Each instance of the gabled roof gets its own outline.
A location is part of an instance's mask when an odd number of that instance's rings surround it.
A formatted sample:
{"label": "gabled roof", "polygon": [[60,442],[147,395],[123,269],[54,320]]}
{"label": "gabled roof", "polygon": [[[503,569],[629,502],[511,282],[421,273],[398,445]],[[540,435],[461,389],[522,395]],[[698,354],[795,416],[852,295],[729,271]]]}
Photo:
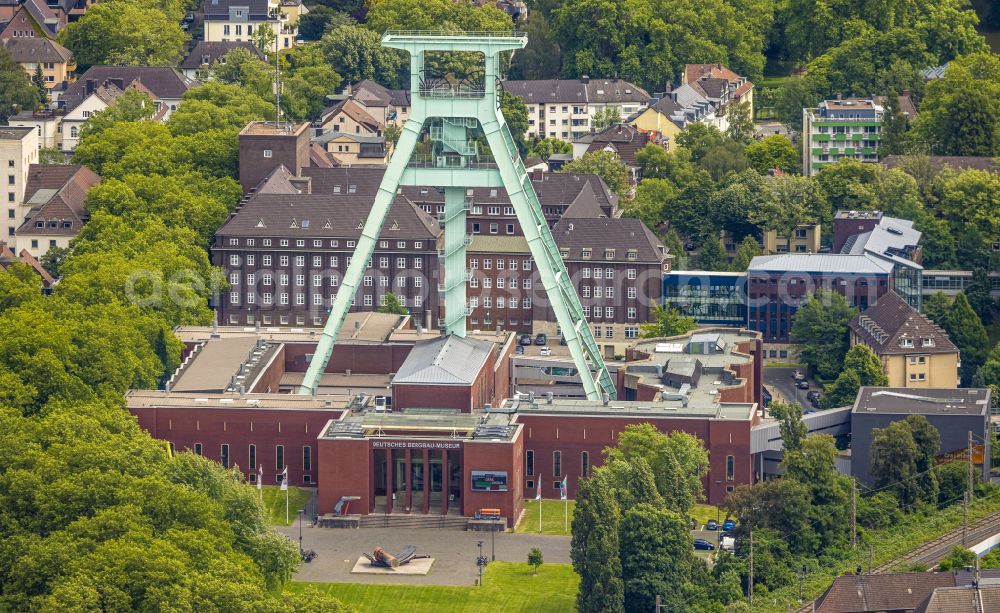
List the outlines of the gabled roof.
{"label": "gabled roof", "polygon": [[89,96],[92,91],[106,82],[114,83],[118,88],[123,89],[136,82],[141,84],[157,99],[181,99],[187,90],[199,85],[199,82],[187,77],[173,67],[123,66],[94,66],[89,69],[74,83],[70,85],[62,96],[67,111],[73,109]]}
{"label": "gabled roof", "polygon": [[983,585],[978,589],[971,586],[949,587],[936,588],[926,601],[916,608],[915,613],[975,613],[1000,611],[1000,586],[994,585]]}
{"label": "gabled roof", "polygon": [[493,351],[495,345],[491,342],[449,335],[437,339],[417,342],[404,361],[393,380],[393,385],[401,384],[472,385]]}
{"label": "gabled roof", "polygon": [[46,38],[19,38],[7,38],[0,42],[13,60],[18,63],[46,62],[57,63],[64,63],[71,60],[72,56],[70,51],[53,40]]}
{"label": "gabled roof", "polygon": [[[568,250],[567,260],[588,260],[583,255],[583,249],[591,249],[591,254],[589,260],[595,262],[611,262],[661,263],[664,256],[664,248],[662,243],[639,219],[625,218],[563,218],[552,228],[552,234],[560,250]],[[615,257],[611,260],[605,259],[605,249],[615,249]],[[635,259],[629,260],[627,255],[631,250],[637,254]]]}
{"label": "gabled roof", "polygon": [[19,255],[15,255],[6,242],[0,240],[0,269],[6,270],[11,267],[14,263],[21,263],[30,267],[41,277],[43,284],[43,288],[48,288],[52,286],[56,283],[56,279],[43,267],[37,259],[23,248]]}
{"label": "gabled roof", "polygon": [[690,83],[698,80],[704,77],[723,79],[730,82],[738,81],[745,78],[718,63],[713,64],[689,64],[685,65],[684,78],[684,82]]}
{"label": "gabled roof", "polygon": [[912,610],[919,606],[938,587],[954,587],[955,581],[953,573],[888,573],[875,575],[843,575],[837,578],[825,594],[818,599],[815,608],[815,613],[861,613],[866,612]]}
{"label": "gabled roof", "polygon": [[352,97],[367,106],[388,106],[391,102],[392,96],[389,89],[376,82],[366,78],[355,85],[351,89],[351,93]]}
{"label": "gabled roof", "polygon": [[[904,354],[916,353],[925,354],[958,353],[958,349],[940,328],[910,305],[894,291],[889,291],[879,298],[876,303],[849,323],[850,329],[879,355]],[[912,347],[902,347],[900,342],[907,338],[912,341]],[[924,339],[929,339],[931,346],[924,346]]]}
{"label": "gabled roof", "polygon": [[[85,208],[85,199],[89,189],[100,182],[100,177],[88,168],[80,165],[42,165],[34,164],[29,167],[28,181],[25,191],[25,203],[33,205],[31,210],[16,233],[20,235],[42,234],[47,235],[55,234],[72,236],[79,232],[87,215]],[[36,228],[37,221],[45,221],[45,228]],[[49,222],[58,222],[55,228],[49,227]],[[63,228],[63,222],[70,222],[70,228]]]}
{"label": "gabled roof", "polygon": [[216,61],[235,49],[246,49],[263,61],[267,57],[252,43],[247,41],[199,41],[179,66],[183,70],[196,70],[205,65],[211,66]]}
{"label": "gabled roof", "polygon": [[64,28],[67,22],[65,13],[58,11],[41,0],[25,0],[22,6],[24,7],[35,21],[45,32],[49,36],[55,36]]}
{"label": "gabled roof", "polygon": [[588,146],[587,152],[607,150],[612,151],[627,165],[631,167],[638,167],[639,163],[635,154],[650,142],[648,136],[633,126],[622,123],[614,125],[595,135]]}
{"label": "gabled roof", "polygon": [[608,217],[602,209],[599,201],[590,183],[586,182],[577,196],[570,204],[562,216],[562,218],[593,218]]}
{"label": "gabled roof", "polygon": [[320,124],[324,125],[330,122],[337,116],[342,113],[346,115],[356,122],[364,126],[374,132],[382,130],[384,128],[383,124],[368,113],[362,105],[358,101],[351,99],[346,99],[324,110],[321,115]]}

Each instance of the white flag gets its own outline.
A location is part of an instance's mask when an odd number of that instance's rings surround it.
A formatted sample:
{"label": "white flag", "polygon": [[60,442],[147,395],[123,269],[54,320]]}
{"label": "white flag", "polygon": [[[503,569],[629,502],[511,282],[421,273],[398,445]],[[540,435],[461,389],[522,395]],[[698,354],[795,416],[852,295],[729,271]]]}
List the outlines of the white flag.
{"label": "white flag", "polygon": [[281,481],[280,490],[288,490],[288,481],[287,466],[285,466],[281,475],[282,479]]}
{"label": "white flag", "polygon": [[260,464],[259,469],[257,475],[257,488],[259,491],[262,490],[263,472],[263,468]]}
{"label": "white flag", "polygon": [[541,489],[542,485],[541,483],[541,479],[539,479],[537,483],[537,486],[535,499],[537,500],[541,500],[542,496]]}

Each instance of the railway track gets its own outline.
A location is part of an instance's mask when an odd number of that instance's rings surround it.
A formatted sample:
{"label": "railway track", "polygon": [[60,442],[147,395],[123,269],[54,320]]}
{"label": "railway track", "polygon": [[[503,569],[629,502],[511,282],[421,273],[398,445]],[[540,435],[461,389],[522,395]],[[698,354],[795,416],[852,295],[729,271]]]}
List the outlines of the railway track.
{"label": "railway track", "polygon": [[[880,574],[887,573],[901,566],[909,566],[919,564],[932,567],[949,554],[954,546],[962,544],[963,532],[963,527],[959,527],[937,538],[923,544],[900,557],[885,563],[872,569],[871,574]],[[1000,532],[1000,510],[968,524],[966,544],[970,545],[981,541]],[[814,610],[815,600],[796,609],[795,613],[810,613]]]}

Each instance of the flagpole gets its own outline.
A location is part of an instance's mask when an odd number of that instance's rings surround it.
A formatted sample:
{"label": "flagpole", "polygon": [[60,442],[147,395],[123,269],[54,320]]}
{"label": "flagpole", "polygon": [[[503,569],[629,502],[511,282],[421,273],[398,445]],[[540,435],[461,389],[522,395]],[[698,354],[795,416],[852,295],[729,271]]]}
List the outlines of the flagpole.
{"label": "flagpole", "polygon": [[564,500],[565,517],[564,522],[564,533],[568,533],[568,498]]}
{"label": "flagpole", "polygon": [[537,502],[538,502],[539,506],[539,533],[542,533],[542,502],[540,498]]}

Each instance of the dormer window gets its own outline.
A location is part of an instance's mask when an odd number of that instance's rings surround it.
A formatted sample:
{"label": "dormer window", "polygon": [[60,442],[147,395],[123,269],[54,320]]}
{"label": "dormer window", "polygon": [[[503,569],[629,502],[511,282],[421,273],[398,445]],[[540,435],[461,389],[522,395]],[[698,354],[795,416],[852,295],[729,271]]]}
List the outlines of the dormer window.
{"label": "dormer window", "polygon": [[565,258],[569,257],[569,249],[560,249],[560,253],[561,257]]}
{"label": "dormer window", "polygon": [[921,343],[922,347],[933,347],[934,345],[934,340],[935,339],[927,337],[929,338],[923,338]]}
{"label": "dormer window", "polygon": [[587,259],[591,258],[592,254],[592,250],[588,248],[582,250],[582,258]]}
{"label": "dormer window", "polygon": [[638,257],[637,251],[633,249],[630,249],[627,254],[627,259],[631,261],[633,261],[637,260],[637,255]]}
{"label": "dormer window", "polygon": [[913,339],[905,338],[904,339],[900,339],[900,347],[913,347]]}
{"label": "dormer window", "polygon": [[45,227],[45,223],[44,220],[38,220],[40,221],[36,221],[35,226],[37,228],[43,228]]}
{"label": "dormer window", "polygon": [[609,260],[613,260],[615,257],[615,250],[613,249],[606,249],[604,253],[604,259]]}

